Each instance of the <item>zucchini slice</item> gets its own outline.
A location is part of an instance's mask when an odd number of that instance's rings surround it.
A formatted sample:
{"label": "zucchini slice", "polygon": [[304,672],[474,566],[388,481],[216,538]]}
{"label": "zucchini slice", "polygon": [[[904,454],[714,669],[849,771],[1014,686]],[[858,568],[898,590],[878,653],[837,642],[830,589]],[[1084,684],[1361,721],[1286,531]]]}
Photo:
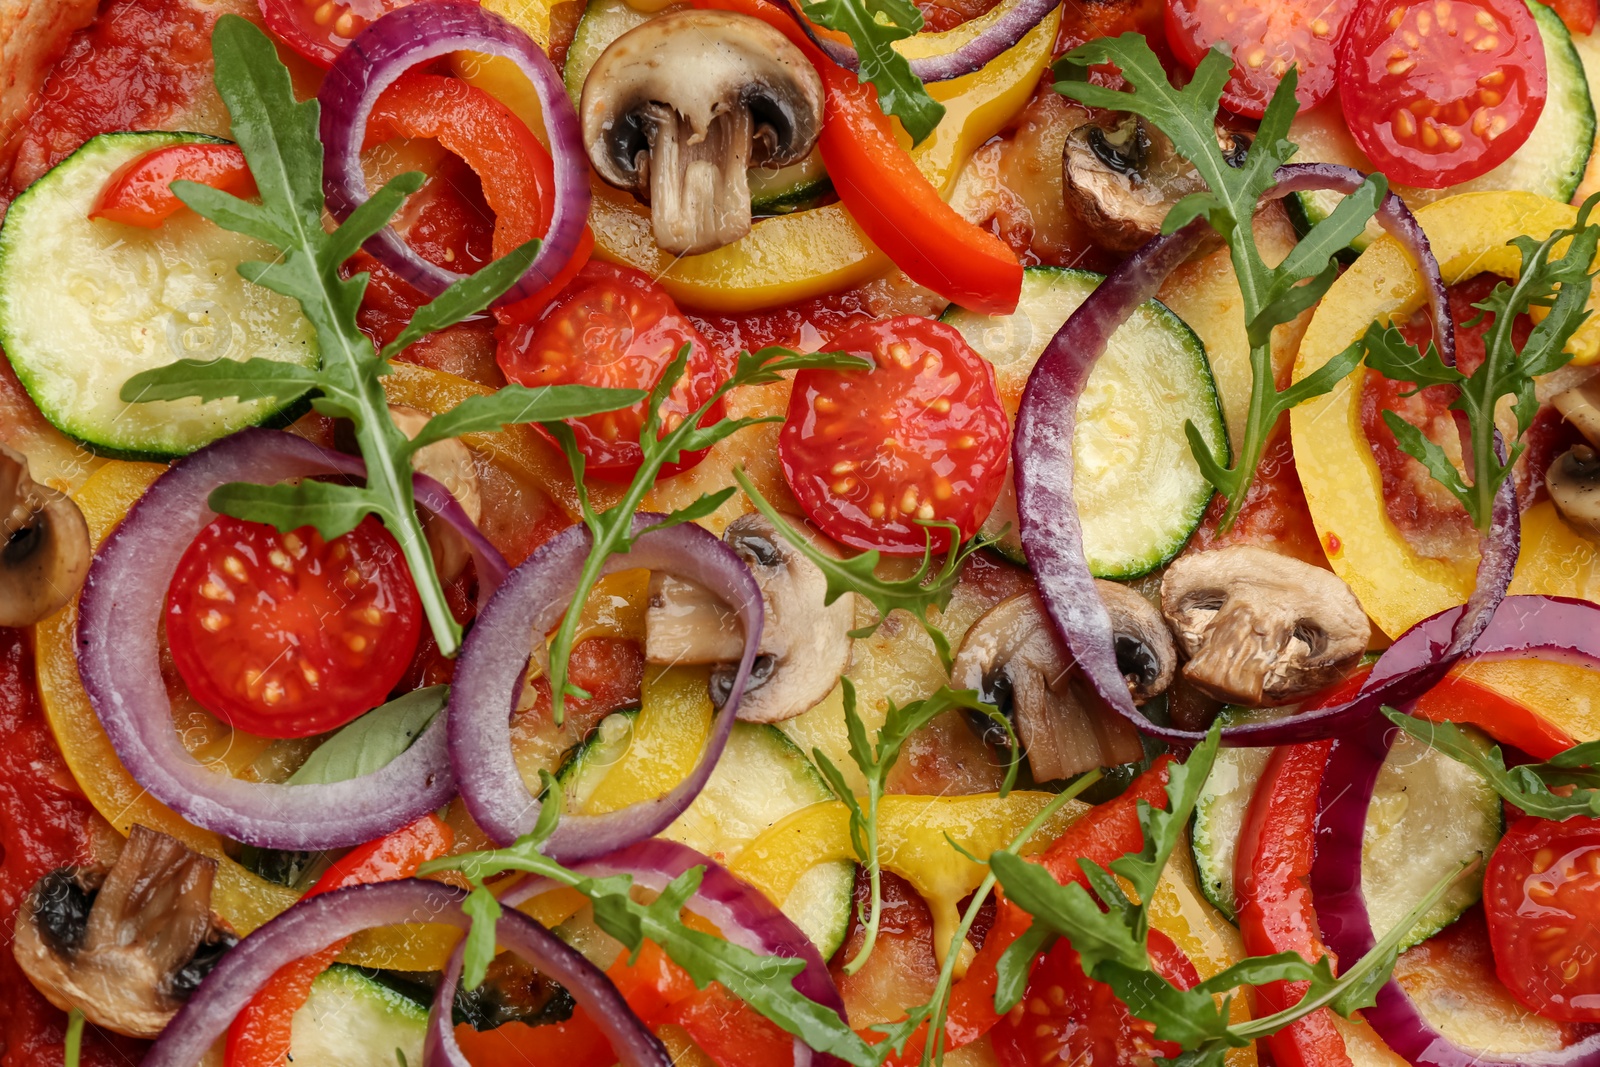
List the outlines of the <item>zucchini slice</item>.
{"label": "zucchini slice", "polygon": [[133,374],[184,359],[275,359],[313,367],[318,358],[313,329],[294,300],[242,279],[235,269],[243,261],[276,259],[279,253],[256,239],[230,232],[186,210],[150,230],[88,217],[103,188],[119,168],[152,150],[174,144],[218,141],[203,134],[136,132],[96,136],[27,189],[12,205],[0,230],[0,343],[34,402],[53,425],[99,452],[132,458],[167,458],[185,454],[248,425],[291,418],[299,403],[179,400],[129,404],[118,398],[121,387]]}
{"label": "zucchini slice", "polygon": [[[691,807],[660,835],[693,848],[726,864],[759,835],[790,813],[815,803],[833,800],[833,794],[806,756],[782,731],[771,725],[737,722],[715,771]],[[826,960],[844,943],[854,888],[855,865],[847,861],[820,865],[806,874],[780,908],[813,940]],[[601,787],[610,768],[630,758],[636,709],[609,714],[563,766],[557,776],[572,810],[583,810]]]}
{"label": "zucchini slice", "polygon": [[396,1067],[401,1063],[421,1065],[429,1009],[368,976],[357,968],[336,964],[315,979],[308,1000],[293,1016],[290,1061],[297,1067]]}
{"label": "zucchini slice", "polygon": [[[654,17],[651,13],[642,12],[623,0],[590,0],[580,18],[563,67],[563,82],[575,106],[579,103],[585,79],[600,55],[617,37]],[[753,168],[748,176],[753,212],[757,215],[784,214],[801,208],[827,191],[830,186],[819,151],[814,150],[806,159],[786,167],[770,170]]]}
{"label": "zucchini slice", "polygon": [[[1397,186],[1393,188],[1412,209],[1444,197],[1471,191],[1523,189],[1564,203],[1572,198],[1584,175],[1596,137],[1596,114],[1583,61],[1565,25],[1552,9],[1534,0],[1528,0],[1544,44],[1547,73],[1547,95],[1544,108],[1527,142],[1507,160],[1489,172],[1467,182],[1436,190]],[[1299,147],[1292,162],[1335,162],[1369,172],[1375,168],[1350,135],[1337,102],[1298,114],[1291,125],[1287,139]],[[1300,193],[1286,199],[1292,217],[1302,232],[1326,217],[1343,197],[1330,192]],[[1375,222],[1351,244],[1359,252],[1382,232]]]}
{"label": "zucchini slice", "polygon": [[[1455,872],[1464,861],[1490,854],[1504,832],[1503,807],[1497,794],[1475,771],[1409,737],[1400,736],[1378,777],[1366,825],[1363,850],[1363,890],[1375,930],[1381,938],[1442,878]],[[1269,749],[1223,748],[1197,803],[1191,837],[1201,891],[1231,920],[1235,919],[1234,870],[1236,848],[1251,798],[1269,755]],[[1482,873],[1458,882],[1400,943],[1401,950],[1420,943],[1449,925],[1481,898]]]}
{"label": "zucchini slice", "polygon": [[[1140,576],[1171,560],[1185,545],[1202,518],[1213,491],[1191,454],[1184,424],[1193,421],[1219,463],[1228,463],[1229,448],[1220,405],[1203,344],[1186,324],[1161,303],[1151,300],[1142,305],[1114,335],[1093,371],[1079,405],[1074,441],[1075,493],[1090,570],[1098,577],[1123,580]],[[1002,402],[1013,419],[1033,366],[1061,325],[1104,278],[1100,274],[1074,269],[1035,266],[1025,271],[1018,311],[1006,317],[984,316],[953,305],[941,316],[994,366]],[[1022,563],[1014,488],[1009,478],[984,529],[1008,557]]]}

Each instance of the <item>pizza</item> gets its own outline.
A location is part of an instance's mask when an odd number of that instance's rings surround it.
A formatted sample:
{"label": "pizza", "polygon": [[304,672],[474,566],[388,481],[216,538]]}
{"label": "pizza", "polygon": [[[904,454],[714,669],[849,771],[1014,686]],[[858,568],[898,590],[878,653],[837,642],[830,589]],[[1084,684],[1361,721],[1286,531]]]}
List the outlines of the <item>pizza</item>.
{"label": "pizza", "polygon": [[0,1067],[888,1066],[1600,1065],[1600,325],[1591,317],[1600,241],[1594,0],[1092,0],[33,0],[0,0],[0,1047]]}

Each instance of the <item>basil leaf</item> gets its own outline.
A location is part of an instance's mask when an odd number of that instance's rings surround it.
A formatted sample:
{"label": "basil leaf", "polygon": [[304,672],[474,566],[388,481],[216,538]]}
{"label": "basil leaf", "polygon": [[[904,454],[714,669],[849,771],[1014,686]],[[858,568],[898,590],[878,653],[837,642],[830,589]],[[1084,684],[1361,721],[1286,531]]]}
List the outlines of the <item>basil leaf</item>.
{"label": "basil leaf", "polygon": [[439,685],[408,693],[368,712],[341,729],[315,750],[300,768],[285,781],[289,785],[326,784],[354,779],[380,770],[406,751],[442,710],[447,702],[449,686]]}

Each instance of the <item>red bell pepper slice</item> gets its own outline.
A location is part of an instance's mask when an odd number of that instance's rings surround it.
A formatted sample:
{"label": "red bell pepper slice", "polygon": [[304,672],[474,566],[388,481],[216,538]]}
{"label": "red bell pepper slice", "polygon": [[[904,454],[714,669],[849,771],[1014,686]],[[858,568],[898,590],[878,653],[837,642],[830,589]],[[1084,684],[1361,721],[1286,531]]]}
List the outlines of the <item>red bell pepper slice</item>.
{"label": "red bell pepper slice", "polygon": [[1450,675],[1417,701],[1411,714],[1434,722],[1447,721],[1478,726],[1498,742],[1516,747],[1537,759],[1547,759],[1575,745],[1577,741],[1558,726],[1524,705],[1460,675]]}
{"label": "red bell pepper slice", "polygon": [[894,125],[879,105],[876,88],[828,59],[791,18],[766,0],[692,0],[694,7],[740,12],[761,19],[785,34],[815,66],[826,91],[825,122],[818,142],[833,186],[860,228],[914,281],[967,308],[987,314],[1009,314],[1017,308],[1023,271],[1015,253],[1001,239],[961,217],[925,178],[895,136]]}
{"label": "red bell pepper slice", "polygon": [[170,189],[171,182],[181,180],[192,181],[244,197],[255,195],[256,187],[241,149],[229,143],[182,143],[159,148],[134,159],[119,170],[106,185],[89,217],[150,229],[156,228],[186,206]]}
{"label": "red bell pepper slice", "polygon": [[[344,939],[316,953],[282,967],[252,999],[230,1026],[226,1046],[226,1067],[277,1067],[285,1062],[290,1050],[292,1016],[307,1001],[313,981],[335,961],[349,939]],[[376,841],[350,851],[333,864],[305,896],[309,897],[350,886],[412,877],[421,864],[446,853],[454,842],[452,830],[432,813]]]}

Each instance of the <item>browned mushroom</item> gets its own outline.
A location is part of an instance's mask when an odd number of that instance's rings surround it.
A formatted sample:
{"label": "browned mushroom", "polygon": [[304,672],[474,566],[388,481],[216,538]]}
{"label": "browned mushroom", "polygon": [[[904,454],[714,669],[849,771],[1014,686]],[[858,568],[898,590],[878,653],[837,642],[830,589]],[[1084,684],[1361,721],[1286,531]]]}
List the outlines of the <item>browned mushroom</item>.
{"label": "browned mushroom", "polygon": [[1552,500],[1564,518],[1577,529],[1593,538],[1600,538],[1600,457],[1593,448],[1587,445],[1577,445],[1556,459],[1546,472],[1546,485]]}
{"label": "browned mushroom", "polygon": [[[1036,591],[1009,597],[984,614],[969,628],[952,666],[952,687],[977,691],[983,699],[996,705],[1010,718],[1036,781],[1057,780],[1099,767],[1135,761],[1144,755],[1136,729],[1118,715],[1093,707],[1079,690],[1068,659]],[[1096,582],[1113,620],[1119,664],[1128,678],[1131,692],[1139,704],[1163,690],[1173,677],[1177,660],[1174,646],[1154,607],[1133,591],[1109,582]],[[984,730],[987,740],[1004,742],[1003,732]]]}
{"label": "browned mushroom", "polygon": [[1162,610],[1188,660],[1184,667],[1184,678],[1216,699],[1251,705],[1291,704],[1348,674],[1367,647],[1371,625],[1352,591],[1331,572],[1263,549],[1237,546],[1186,555],[1170,566],[1162,581]]}
{"label": "browned mushroom", "polygon": [[49,1001],[64,1010],[76,1008],[95,1025],[130,1037],[156,1037],[236,939],[210,911],[216,861],[192,852],[174,838],[136,825],[110,871],[66,867],[47,874],[34,886],[18,914],[12,950],[22,970]]}
{"label": "browned mushroom", "polygon": [[91,556],[88,528],[80,511],[67,495],[34,482],[29,475],[27,457],[0,444],[0,626],[14,627],[31,625],[57,612],[77,593],[86,578]]}

